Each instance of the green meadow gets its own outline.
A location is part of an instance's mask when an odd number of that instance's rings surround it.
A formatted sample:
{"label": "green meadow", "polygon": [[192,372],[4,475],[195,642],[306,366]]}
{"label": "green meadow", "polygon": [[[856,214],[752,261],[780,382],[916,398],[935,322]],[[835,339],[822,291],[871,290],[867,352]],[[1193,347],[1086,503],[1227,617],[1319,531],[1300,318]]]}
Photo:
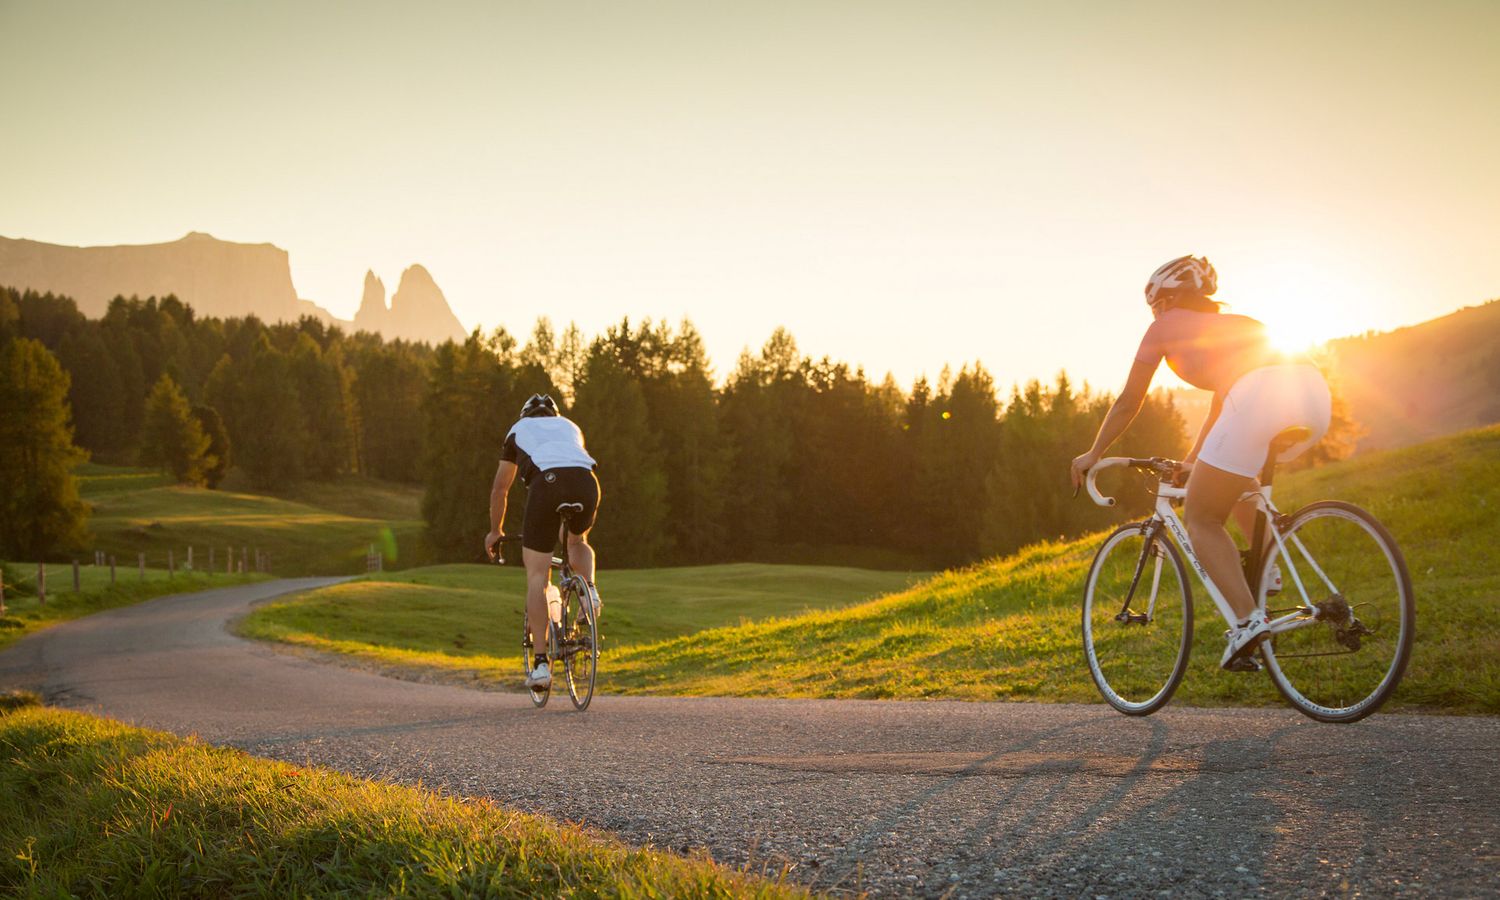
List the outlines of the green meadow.
{"label": "green meadow", "polygon": [[207,568],[209,547],[213,547],[215,568],[223,572],[230,547],[237,560],[245,549],[269,554],[271,572],[283,576],[350,574],[364,571],[364,559],[372,543],[385,552],[390,565],[409,565],[421,561],[420,489],[352,476],[329,484],[301,484],[282,496],[178,486],[152,471],[87,465],[79,469],[81,495],[94,509],[89,525],[95,548],[115,556],[118,564],[134,566],[143,551],[149,566],[166,567],[169,550],[180,567],[185,561],[188,547],[193,547],[195,567]]}
{"label": "green meadow", "polygon": [[[241,634],[379,662],[468,671],[485,680],[509,680],[518,669],[525,577],[518,566],[448,565],[371,576],[260,607],[240,624]],[[605,653],[772,616],[789,617],[815,610],[846,606],[903,588],[922,579],[925,575],[823,566],[734,564],[694,567],[611,571],[603,582],[604,613],[601,646]]]}
{"label": "green meadow", "polygon": [[419,788],[363,780],[321,768],[287,764],[86,715],[31,706],[15,696],[0,698],[0,880],[0,892],[13,896],[260,897],[388,896],[435,897],[798,897],[805,892],[716,865],[703,857],[687,858],[651,849],[634,849],[606,835],[506,809],[491,802],[453,799]]}
{"label": "green meadow", "polygon": [[[599,667],[603,691],[622,693],[803,697],[1007,699],[1098,702],[1084,666],[1079,628],[1080,587],[1100,535],[1077,540],[1036,545],[1011,556],[942,574],[865,602],[836,602],[814,572],[785,566],[785,583],[767,592],[780,600],[764,601],[742,594],[733,619],[713,621],[727,607],[700,617],[698,597],[716,596],[707,578],[717,568],[719,590],[756,584],[761,566],[603,573],[605,651]],[[1493,427],[1283,477],[1278,483],[1277,502],[1286,511],[1316,499],[1343,499],[1368,508],[1392,530],[1406,555],[1417,593],[1417,631],[1412,660],[1393,706],[1462,712],[1500,712],[1500,565],[1493,552],[1500,539],[1500,428]],[[263,609],[246,623],[247,634],[397,663],[472,670],[487,678],[514,679],[519,628],[519,576],[494,574],[495,591],[463,586],[470,570],[446,568],[408,573],[400,579],[349,584]],[[1205,705],[1261,705],[1281,702],[1267,677],[1218,671],[1224,626],[1198,587],[1194,658],[1174,703]]]}

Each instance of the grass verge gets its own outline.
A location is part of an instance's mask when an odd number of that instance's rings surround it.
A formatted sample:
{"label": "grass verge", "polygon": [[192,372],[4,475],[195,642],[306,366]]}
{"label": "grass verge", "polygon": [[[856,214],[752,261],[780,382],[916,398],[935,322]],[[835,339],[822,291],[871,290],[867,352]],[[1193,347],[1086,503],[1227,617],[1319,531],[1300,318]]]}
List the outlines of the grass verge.
{"label": "grass verge", "polygon": [[540,896],[669,897],[805,897],[797,890],[725,869],[704,858],[685,858],[649,849],[633,849],[605,836],[500,808],[489,801],[458,801],[423,790],[364,780],[319,768],[294,766],[77,713],[31,707],[0,716],[0,863],[0,890],[37,896],[247,896],[527,897]]}
{"label": "grass verge", "polygon": [[[240,634],[383,663],[470,672],[485,680],[511,679],[518,670],[524,586],[523,572],[515,566],[448,565],[373,576],[260,607],[240,623]],[[770,616],[787,616],[815,609],[850,605],[910,585],[925,575],[835,567],[733,564],[727,565],[609,572],[604,583],[606,610],[602,646],[607,650]]]}
{"label": "grass verge", "polygon": [[[200,572],[177,572],[170,577],[165,570],[147,569],[143,580],[136,568],[118,570],[116,584],[110,585],[108,567],[80,567],[80,592],[71,591],[71,565],[47,564],[48,587],[46,603],[42,605],[34,595],[18,596],[7,588],[4,616],[0,616],[0,650],[27,634],[68,620],[118,607],[130,605],[164,595],[191,592],[267,579],[266,575],[211,575]],[[37,566],[12,564],[11,569],[27,572],[34,579]]]}

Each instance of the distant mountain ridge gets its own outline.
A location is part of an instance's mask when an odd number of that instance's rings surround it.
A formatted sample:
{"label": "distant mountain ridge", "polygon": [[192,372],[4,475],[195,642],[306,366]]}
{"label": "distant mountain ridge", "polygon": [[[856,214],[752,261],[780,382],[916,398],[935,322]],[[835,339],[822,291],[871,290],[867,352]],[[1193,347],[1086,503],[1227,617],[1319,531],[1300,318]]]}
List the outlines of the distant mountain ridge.
{"label": "distant mountain ridge", "polygon": [[[379,311],[363,307],[353,322],[338,319],[318,304],[298,297],[292,281],[287,251],[268,243],[253,244],[225,241],[193,231],[177,241],[156,244],[76,247],[0,237],[0,285],[72,296],[85,316],[101,317],[114,296],[162,296],[174,294],[204,316],[223,317],[254,315],[267,321],[294,321],[305,314],[347,328],[374,331],[389,339],[399,338],[437,343],[449,339],[462,340],[466,332],[425,267],[413,266],[405,272],[390,310],[385,309],[383,285],[380,289]],[[365,301],[369,304],[372,273],[366,280]]]}
{"label": "distant mountain ridge", "polygon": [[386,336],[439,343],[450,338],[461,342],[466,333],[430,274],[423,266],[416,264],[405,269],[388,308],[385,303],[385,284],[371,271],[367,271],[360,305],[353,321],[354,329],[381,333]]}

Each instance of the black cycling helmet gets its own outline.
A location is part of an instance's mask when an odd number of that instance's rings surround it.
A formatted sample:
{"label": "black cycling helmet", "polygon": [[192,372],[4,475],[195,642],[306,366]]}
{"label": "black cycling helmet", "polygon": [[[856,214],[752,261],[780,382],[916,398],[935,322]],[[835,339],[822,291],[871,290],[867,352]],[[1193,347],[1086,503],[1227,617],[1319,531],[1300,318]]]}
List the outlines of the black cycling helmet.
{"label": "black cycling helmet", "polygon": [[559,412],[556,403],[549,395],[537,393],[532,395],[523,405],[520,415],[521,418],[540,416],[558,416]]}

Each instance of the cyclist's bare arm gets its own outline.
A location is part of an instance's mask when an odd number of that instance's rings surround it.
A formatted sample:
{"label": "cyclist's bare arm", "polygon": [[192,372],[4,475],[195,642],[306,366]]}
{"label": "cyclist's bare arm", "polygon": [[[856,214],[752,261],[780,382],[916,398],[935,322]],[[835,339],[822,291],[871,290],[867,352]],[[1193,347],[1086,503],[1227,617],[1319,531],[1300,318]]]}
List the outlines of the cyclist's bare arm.
{"label": "cyclist's bare arm", "polygon": [[1109,410],[1089,451],[1075,459],[1072,471],[1073,485],[1079,486],[1088,470],[1124,432],[1132,422],[1143,404],[1157,365],[1137,360],[1133,364],[1124,388]]}
{"label": "cyclist's bare arm", "polygon": [[492,552],[491,547],[500,537],[502,524],[506,513],[508,492],[517,474],[517,466],[511,462],[503,460],[499,463],[492,487],[489,506],[491,529],[485,540],[485,550],[487,554]]}

